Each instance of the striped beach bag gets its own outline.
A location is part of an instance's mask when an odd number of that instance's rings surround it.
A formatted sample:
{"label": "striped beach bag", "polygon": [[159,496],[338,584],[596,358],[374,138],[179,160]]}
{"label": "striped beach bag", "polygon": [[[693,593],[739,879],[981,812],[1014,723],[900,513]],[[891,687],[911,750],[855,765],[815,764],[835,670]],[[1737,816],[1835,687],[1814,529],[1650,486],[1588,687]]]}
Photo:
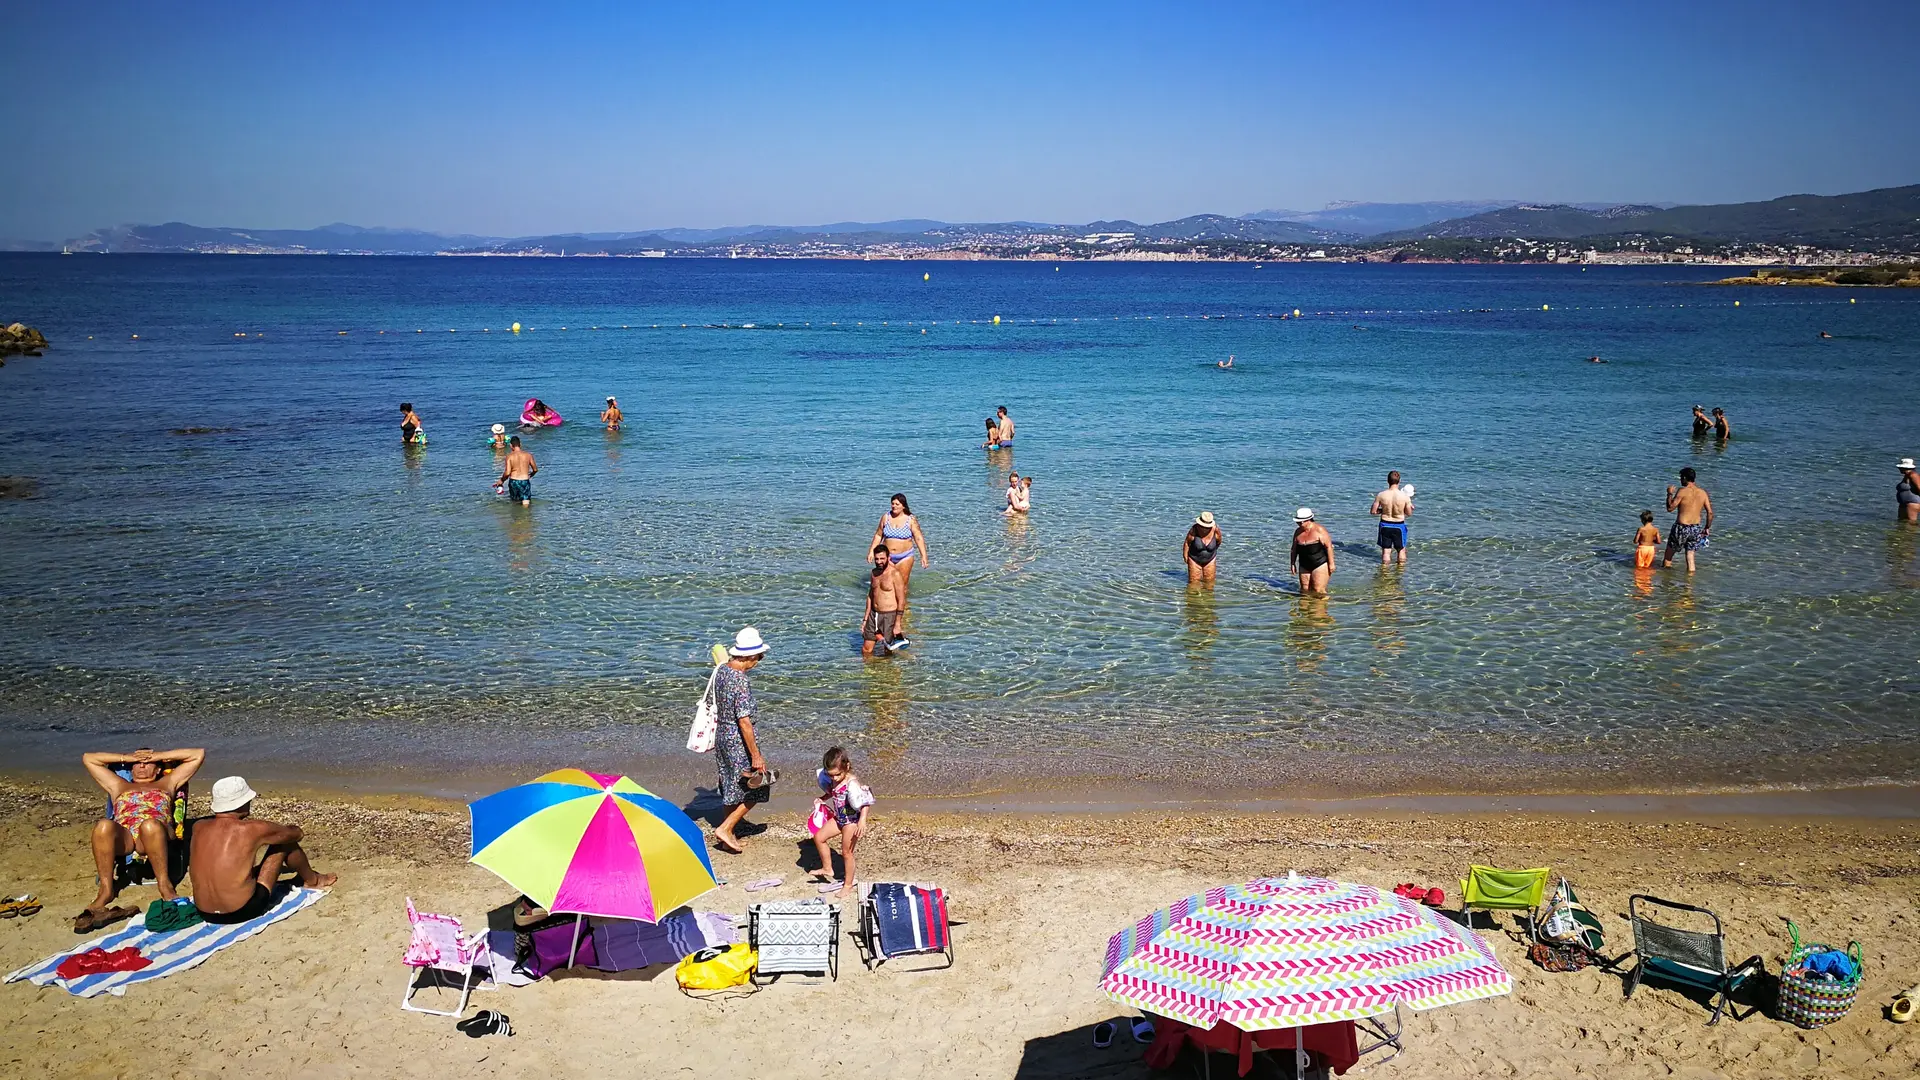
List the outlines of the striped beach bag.
{"label": "striped beach bag", "polygon": [[[1863,974],[1860,942],[1852,941],[1844,954],[1823,943],[1802,942],[1797,925],[1788,920],[1793,947],[1785,960],[1779,982],[1777,1010],[1780,1017],[1804,1029],[1817,1029],[1843,1018],[1854,1004]],[[1832,972],[1833,964],[1813,960],[1826,954],[1836,954],[1845,958],[1851,971]]]}

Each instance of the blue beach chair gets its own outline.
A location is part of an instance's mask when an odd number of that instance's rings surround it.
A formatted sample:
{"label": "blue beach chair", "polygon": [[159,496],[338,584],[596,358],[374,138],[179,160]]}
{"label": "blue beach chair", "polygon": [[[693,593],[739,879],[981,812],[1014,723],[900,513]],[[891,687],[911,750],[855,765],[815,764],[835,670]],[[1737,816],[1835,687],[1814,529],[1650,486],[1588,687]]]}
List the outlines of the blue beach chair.
{"label": "blue beach chair", "polygon": [[[1707,1027],[1716,1024],[1724,1011],[1732,1015],[1731,998],[1748,978],[1765,969],[1759,954],[1729,969],[1725,957],[1725,941],[1720,918],[1708,909],[1635,893],[1629,900],[1629,919],[1634,931],[1636,966],[1627,976],[1625,996],[1630,998],[1643,978],[1652,978],[1680,988],[1706,994],[1713,1012]],[[1697,913],[1713,920],[1713,932],[1683,929],[1657,922],[1641,911],[1642,905],[1653,905],[1670,910]],[[1759,1006],[1748,1009],[1747,1017],[1753,1015]]]}

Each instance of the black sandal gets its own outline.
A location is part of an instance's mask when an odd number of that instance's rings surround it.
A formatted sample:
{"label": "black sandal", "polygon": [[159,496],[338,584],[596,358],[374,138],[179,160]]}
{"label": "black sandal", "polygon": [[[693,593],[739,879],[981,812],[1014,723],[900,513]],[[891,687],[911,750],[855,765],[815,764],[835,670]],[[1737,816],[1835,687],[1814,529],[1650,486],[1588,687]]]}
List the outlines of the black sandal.
{"label": "black sandal", "polygon": [[462,1031],[472,1038],[478,1038],[491,1034],[500,1034],[510,1037],[514,1034],[508,1016],[495,1010],[484,1010],[475,1016],[457,1023],[456,1028]]}

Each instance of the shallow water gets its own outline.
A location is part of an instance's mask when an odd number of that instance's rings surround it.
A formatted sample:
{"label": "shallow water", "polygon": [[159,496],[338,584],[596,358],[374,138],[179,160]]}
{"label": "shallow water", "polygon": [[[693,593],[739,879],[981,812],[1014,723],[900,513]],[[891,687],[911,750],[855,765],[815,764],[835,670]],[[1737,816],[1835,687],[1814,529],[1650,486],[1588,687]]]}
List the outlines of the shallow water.
{"label": "shallow water", "polygon": [[[672,753],[700,687],[707,645],[752,622],[775,648],[755,677],[770,749],[796,764],[843,740],[880,772],[931,790],[1008,772],[1397,790],[1532,785],[1701,787],[1920,780],[1920,530],[1893,523],[1893,459],[1919,449],[1920,295],[1892,290],[1703,288],[1725,271],[1691,268],[1294,266],[626,260],[0,256],[1,315],[41,326],[57,348],[0,369],[9,473],[36,479],[36,497],[0,499],[0,745],[67,748],[99,738],[269,736],[306,760],[342,765],[595,752]],[[863,664],[857,638],[866,543],[890,492],[906,491],[928,534],[934,565],[914,575],[909,654]],[[1633,573],[1629,537],[1682,465],[1695,466],[1720,515],[1698,573]],[[531,511],[494,498],[486,428],[537,394],[570,419],[527,440],[541,467]],[[1366,507],[1389,467],[1419,487],[1410,567],[1382,573]],[[1302,601],[1285,574],[1291,513],[1312,505],[1339,544],[1331,598]],[[1202,508],[1216,512],[1227,537],[1213,593],[1189,594],[1177,555],[1184,528]],[[1725,406],[1736,433],[1726,446],[1688,438],[1688,405]],[[1004,402],[1020,426],[1015,452],[980,451],[981,419]],[[1037,476],[1029,521],[998,514],[1008,468]],[[414,402],[432,442],[408,451],[396,440],[398,400]],[[606,393],[621,397],[628,430],[609,436],[593,421]]]}

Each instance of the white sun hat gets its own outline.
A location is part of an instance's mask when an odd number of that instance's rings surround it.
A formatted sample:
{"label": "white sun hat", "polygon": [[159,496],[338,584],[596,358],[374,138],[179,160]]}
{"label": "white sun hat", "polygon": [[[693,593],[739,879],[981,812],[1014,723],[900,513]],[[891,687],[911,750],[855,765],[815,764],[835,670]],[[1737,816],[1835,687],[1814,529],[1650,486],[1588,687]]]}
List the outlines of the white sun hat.
{"label": "white sun hat", "polygon": [[1215,518],[1211,511],[1204,511],[1199,514],[1195,520],[1195,524],[1207,528],[1212,528],[1215,524]]}
{"label": "white sun hat", "polygon": [[736,634],[733,644],[728,651],[732,657],[749,657],[764,654],[768,648],[756,628],[750,626],[742,629]]}
{"label": "white sun hat", "polygon": [[1294,519],[1296,523],[1303,523],[1314,519],[1314,512],[1311,508],[1301,507],[1295,511]]}
{"label": "white sun hat", "polygon": [[1916,467],[1914,458],[1909,457],[1901,459],[1897,464],[1896,468],[1902,471],[1913,471]]}
{"label": "white sun hat", "polygon": [[255,792],[241,776],[229,776],[220,779],[214,783],[211,794],[211,808],[214,813],[224,813],[240,809],[252,801],[257,797]]}
{"label": "white sun hat", "polygon": [[505,425],[501,423],[496,423],[491,426],[491,432],[496,435],[505,433]]}

